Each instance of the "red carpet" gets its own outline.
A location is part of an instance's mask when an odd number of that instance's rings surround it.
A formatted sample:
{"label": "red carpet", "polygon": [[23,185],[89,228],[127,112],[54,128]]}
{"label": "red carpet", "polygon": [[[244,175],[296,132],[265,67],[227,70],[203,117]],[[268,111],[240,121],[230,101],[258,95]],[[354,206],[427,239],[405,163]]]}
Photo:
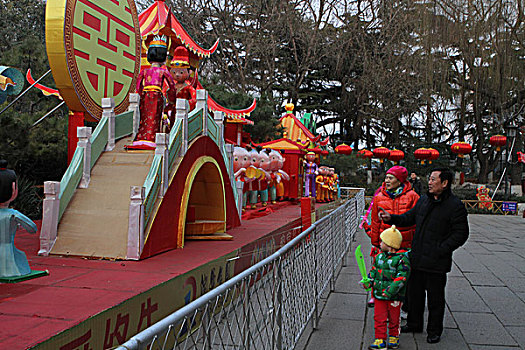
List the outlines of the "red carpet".
{"label": "red carpet", "polygon": [[[35,270],[49,270],[49,276],[34,279],[14,284],[0,284],[0,319],[4,326],[0,331],[0,349],[23,349],[34,346],[113,307],[117,307],[131,298],[158,286],[162,287],[166,282],[237,250],[241,254],[251,258],[243,262],[235,263],[236,274],[252,261],[258,261],[268,253],[256,255],[257,245],[253,242],[299,218],[301,208],[297,205],[287,205],[280,204],[272,214],[243,222],[241,226],[227,232],[235,238],[231,241],[188,241],[183,249],[174,250],[137,262],[123,261],[92,260],[80,258],[66,258],[54,256],[44,257],[36,256],[39,246],[39,233],[31,235],[25,232],[18,232],[14,244],[27,255],[31,268]],[[119,325],[110,335],[106,329],[106,334],[88,334],[91,338],[90,349],[98,349],[96,336],[106,343],[115,345],[119,340]],[[49,341],[36,348],[55,349],[82,349],[85,347],[71,343],[63,347]],[[292,235],[288,234],[284,240],[281,236],[278,242],[271,247],[274,250],[291,239]],[[151,322],[149,318],[142,323],[142,318],[138,321],[138,328],[142,329]],[[298,224],[287,225],[298,233]],[[127,338],[137,332],[130,328]],[[275,231],[270,239],[277,241]],[[87,333],[83,336],[87,339]]]}

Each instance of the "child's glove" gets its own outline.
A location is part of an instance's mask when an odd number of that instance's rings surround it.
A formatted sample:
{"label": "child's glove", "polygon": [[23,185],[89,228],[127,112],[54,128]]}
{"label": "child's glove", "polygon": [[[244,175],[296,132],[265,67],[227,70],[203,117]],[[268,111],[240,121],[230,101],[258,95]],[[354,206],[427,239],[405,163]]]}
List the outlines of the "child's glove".
{"label": "child's glove", "polygon": [[370,290],[372,286],[372,281],[369,279],[364,279],[359,282],[359,284],[366,290]]}

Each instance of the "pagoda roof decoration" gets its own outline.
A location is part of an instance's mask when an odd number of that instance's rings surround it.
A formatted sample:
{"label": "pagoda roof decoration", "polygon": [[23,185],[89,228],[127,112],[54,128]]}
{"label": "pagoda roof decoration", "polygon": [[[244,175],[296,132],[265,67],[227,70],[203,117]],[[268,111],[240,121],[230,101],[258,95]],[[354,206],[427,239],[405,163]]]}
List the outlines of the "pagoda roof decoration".
{"label": "pagoda roof decoration", "polygon": [[[208,57],[218,48],[219,39],[217,39],[213,46],[208,49],[203,48],[193,40],[165,3],[164,0],[157,0],[143,12],[139,14],[139,22],[142,39],[144,40],[151,35],[164,34],[168,36],[173,40],[175,38],[191,52],[200,58],[204,57]],[[172,42],[170,46],[176,46],[176,43]]]}
{"label": "pagoda roof decoration", "polygon": [[281,150],[289,150],[302,151],[306,152],[307,146],[284,137],[284,138],[279,139],[261,143],[258,144],[252,143],[253,146],[259,146],[263,148],[267,148]]}

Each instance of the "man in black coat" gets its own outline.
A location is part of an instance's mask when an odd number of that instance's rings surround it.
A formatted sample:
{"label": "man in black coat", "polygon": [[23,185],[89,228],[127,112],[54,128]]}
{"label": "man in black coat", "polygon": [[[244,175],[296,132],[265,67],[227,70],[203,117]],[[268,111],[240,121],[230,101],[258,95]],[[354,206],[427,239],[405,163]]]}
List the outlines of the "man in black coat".
{"label": "man in black coat", "polygon": [[428,193],[422,196],[411,210],[401,215],[390,215],[380,207],[379,217],[387,223],[401,227],[417,225],[412,243],[412,249],[409,255],[412,269],[407,288],[409,309],[406,327],[402,327],[401,332],[422,332],[424,323],[425,291],[428,297],[428,304],[427,343],[438,343],[443,330],[443,323],[445,308],[445,289],[447,278],[447,273],[451,271],[453,251],[465,243],[469,234],[469,229],[466,210],[464,205],[450,190],[454,174],[447,168],[437,168],[430,174],[428,185]]}

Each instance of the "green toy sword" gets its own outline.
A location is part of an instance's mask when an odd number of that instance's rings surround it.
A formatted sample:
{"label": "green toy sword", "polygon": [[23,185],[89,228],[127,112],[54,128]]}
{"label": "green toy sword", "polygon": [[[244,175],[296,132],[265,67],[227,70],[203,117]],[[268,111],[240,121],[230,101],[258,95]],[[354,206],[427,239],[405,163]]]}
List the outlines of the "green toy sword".
{"label": "green toy sword", "polygon": [[[367,275],[366,270],[366,266],[363,255],[361,251],[361,245],[360,245],[356,248],[355,252],[355,256],[362,278],[361,283],[366,284],[366,283],[370,283],[370,280]],[[371,290],[371,287],[367,288],[364,288],[368,291]]]}

